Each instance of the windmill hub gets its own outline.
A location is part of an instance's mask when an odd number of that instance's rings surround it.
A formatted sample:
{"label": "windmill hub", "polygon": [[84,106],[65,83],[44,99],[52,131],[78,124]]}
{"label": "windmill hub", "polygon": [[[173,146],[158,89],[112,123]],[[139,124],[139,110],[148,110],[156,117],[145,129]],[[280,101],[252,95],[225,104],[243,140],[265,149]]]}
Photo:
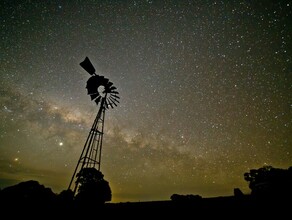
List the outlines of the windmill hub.
{"label": "windmill hub", "polygon": [[106,94],[105,91],[105,87],[102,85],[98,87],[97,90],[99,94],[102,98],[104,98]]}

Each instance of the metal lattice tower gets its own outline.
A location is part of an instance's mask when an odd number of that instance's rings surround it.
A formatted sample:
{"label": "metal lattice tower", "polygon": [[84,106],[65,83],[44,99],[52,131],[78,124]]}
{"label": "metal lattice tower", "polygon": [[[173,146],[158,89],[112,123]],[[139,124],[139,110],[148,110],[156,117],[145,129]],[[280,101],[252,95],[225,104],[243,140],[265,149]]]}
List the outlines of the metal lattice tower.
{"label": "metal lattice tower", "polygon": [[95,70],[87,56],[84,61],[79,64],[92,76],[88,79],[86,87],[91,98],[91,100],[94,100],[99,108],[99,109],[88,136],[84,145],[83,149],[72,177],[69,185],[68,190],[72,188],[73,182],[75,179],[75,185],[73,190],[74,196],[79,187],[78,174],[83,168],[97,168],[100,172],[101,162],[101,156],[102,146],[104,127],[105,111],[110,108],[112,108],[119,103],[119,98],[118,93],[112,83],[108,79],[101,76],[95,74]]}

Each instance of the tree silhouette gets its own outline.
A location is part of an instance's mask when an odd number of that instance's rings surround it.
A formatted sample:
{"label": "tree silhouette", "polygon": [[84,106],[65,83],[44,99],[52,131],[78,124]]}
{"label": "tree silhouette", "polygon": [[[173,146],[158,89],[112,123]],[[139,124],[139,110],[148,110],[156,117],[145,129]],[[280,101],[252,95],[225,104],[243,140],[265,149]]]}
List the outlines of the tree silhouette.
{"label": "tree silhouette", "polygon": [[60,192],[61,193],[57,195],[57,207],[62,210],[68,210],[73,207],[74,201],[74,192],[72,190],[68,189],[66,190],[64,190]]}
{"label": "tree silhouette", "polygon": [[99,204],[99,205],[103,204],[107,201],[111,201],[112,193],[111,195],[111,190],[108,182],[102,178],[105,176],[101,173],[101,172],[94,168],[83,168],[77,175],[77,180],[80,185],[78,189],[78,192],[76,196],[76,200],[78,204],[82,204],[93,205]]}
{"label": "tree silhouette", "polygon": [[244,173],[244,179],[249,182],[249,188],[251,189],[251,193],[252,195],[261,196],[291,196],[292,194],[292,166],[287,169],[285,169],[275,168],[271,166],[263,166],[262,168],[256,169],[251,169],[250,172]]}
{"label": "tree silhouette", "polygon": [[[57,200],[56,194],[52,192],[52,189],[48,188],[43,185],[39,184],[39,182],[34,180],[28,180],[30,181],[21,182],[15,185],[4,188],[0,193],[0,205],[1,213],[5,216],[3,213],[8,213],[11,217],[11,214],[15,215],[14,217],[21,214],[28,213],[32,213],[34,209],[40,212],[49,212],[55,208],[55,204]],[[13,212],[14,209],[17,212]]]}

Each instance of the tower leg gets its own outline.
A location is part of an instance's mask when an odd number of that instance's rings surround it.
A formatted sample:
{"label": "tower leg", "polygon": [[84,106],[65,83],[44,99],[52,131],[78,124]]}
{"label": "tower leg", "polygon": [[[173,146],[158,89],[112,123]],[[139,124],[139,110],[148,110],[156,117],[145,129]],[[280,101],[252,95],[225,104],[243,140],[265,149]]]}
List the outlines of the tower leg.
{"label": "tower leg", "polygon": [[105,110],[104,101],[102,101],[100,107],[90,131],[88,136],[77,164],[71,179],[68,189],[69,191],[72,187],[74,179],[76,179],[75,182],[75,186],[73,190],[74,195],[75,195],[79,185],[78,176],[77,174],[84,168],[91,167],[96,168],[96,165],[98,170],[100,170],[101,154],[102,146],[103,132],[104,126]]}

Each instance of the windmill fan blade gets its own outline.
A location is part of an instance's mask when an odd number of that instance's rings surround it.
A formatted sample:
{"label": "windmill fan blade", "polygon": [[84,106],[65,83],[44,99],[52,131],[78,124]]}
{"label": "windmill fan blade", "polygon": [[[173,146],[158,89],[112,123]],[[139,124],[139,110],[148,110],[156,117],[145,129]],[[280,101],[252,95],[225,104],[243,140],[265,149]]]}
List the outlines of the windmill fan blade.
{"label": "windmill fan blade", "polygon": [[120,103],[118,100],[112,97],[110,97],[110,100],[115,103],[118,102],[116,103]]}
{"label": "windmill fan blade", "polygon": [[117,105],[114,101],[113,103],[117,108]]}
{"label": "windmill fan blade", "polygon": [[101,81],[102,86],[103,85],[107,85],[109,81],[109,79],[105,78],[102,80]]}
{"label": "windmill fan blade", "polygon": [[92,93],[88,93],[88,95],[92,95],[99,94],[98,92],[94,92]]}
{"label": "windmill fan blade", "polygon": [[120,97],[114,94],[111,94],[111,96],[116,97],[114,98],[120,99]]}
{"label": "windmill fan blade", "polygon": [[107,86],[110,87],[114,84],[112,82],[108,82]]}
{"label": "windmill fan blade", "polygon": [[115,100],[110,97],[109,99],[110,99],[115,106],[117,106],[116,101],[117,100]]}
{"label": "windmill fan blade", "polygon": [[113,107],[113,106],[108,97],[108,103],[111,107],[112,109]]}
{"label": "windmill fan blade", "polygon": [[118,94],[120,93],[116,91],[111,91],[111,93]]}
{"label": "windmill fan blade", "polygon": [[93,93],[95,94],[90,94],[91,98],[91,100],[92,100],[99,96],[99,94],[97,93]]}
{"label": "windmill fan blade", "polygon": [[98,83],[101,84],[102,84],[103,80],[104,80],[104,76],[99,76],[98,79]]}
{"label": "windmill fan blade", "polygon": [[98,81],[99,76],[97,75],[93,75],[95,76],[90,77],[87,82],[87,86],[86,87],[88,91],[88,94],[92,94],[97,92],[97,89],[100,84],[99,83],[99,79]]}
{"label": "windmill fan blade", "polygon": [[109,79],[108,79],[103,76],[99,76],[98,79],[98,84],[101,85],[106,86],[109,81]]}
{"label": "windmill fan blade", "polygon": [[80,65],[82,67],[91,75],[93,75],[95,73],[95,69],[90,61],[88,57],[87,56],[84,60],[84,61],[81,62]]}
{"label": "windmill fan blade", "polygon": [[121,98],[117,97],[116,97],[111,94],[110,96],[113,100],[117,101]]}
{"label": "windmill fan blade", "polygon": [[97,96],[99,97],[95,99],[96,104],[98,105],[101,99],[101,96]]}

